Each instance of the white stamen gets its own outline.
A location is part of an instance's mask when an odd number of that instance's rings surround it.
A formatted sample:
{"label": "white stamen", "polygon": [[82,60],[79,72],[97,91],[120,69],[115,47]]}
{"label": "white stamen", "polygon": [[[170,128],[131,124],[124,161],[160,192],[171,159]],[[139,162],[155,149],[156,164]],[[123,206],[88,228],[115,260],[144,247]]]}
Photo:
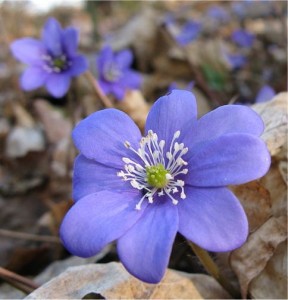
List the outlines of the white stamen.
{"label": "white stamen", "polygon": [[[154,201],[154,195],[162,196],[167,195],[175,206],[180,201],[175,198],[181,199],[185,199],[186,197],[184,190],[185,182],[177,178],[179,174],[188,174],[188,169],[183,167],[189,164],[182,158],[188,151],[188,147],[185,148],[183,143],[179,143],[175,141],[180,135],[180,131],[176,131],[173,137],[168,151],[164,153],[165,141],[163,140],[158,141],[158,135],[151,130],[149,130],[146,137],[141,138],[140,142],[140,146],[136,151],[127,140],[124,144],[125,147],[130,150],[140,158],[137,161],[124,156],[122,159],[125,164],[123,170],[117,173],[117,176],[121,177],[124,181],[129,181],[132,187],[136,189],[141,190],[144,194],[140,201],[136,204],[136,209],[140,211],[142,203],[146,198],[151,205]],[[149,185],[147,177],[147,168],[159,165],[160,163],[167,172],[165,175],[167,182],[165,187],[159,188]],[[150,178],[154,180],[156,186],[160,183],[155,175],[160,173],[157,168],[154,170],[155,174],[150,174]]]}

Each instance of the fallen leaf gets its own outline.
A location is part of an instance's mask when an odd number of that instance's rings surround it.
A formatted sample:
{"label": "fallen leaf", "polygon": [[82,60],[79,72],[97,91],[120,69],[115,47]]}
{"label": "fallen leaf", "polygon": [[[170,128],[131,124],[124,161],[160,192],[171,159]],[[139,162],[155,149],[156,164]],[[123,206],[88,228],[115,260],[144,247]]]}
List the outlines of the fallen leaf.
{"label": "fallen leaf", "polygon": [[14,116],[17,121],[17,124],[21,127],[33,128],[35,126],[35,122],[33,118],[27,110],[21,104],[17,103],[13,103],[12,109],[13,111]]}
{"label": "fallen leaf", "polygon": [[250,232],[254,231],[266,221],[271,215],[271,199],[269,191],[262,186],[259,181],[255,181],[242,185],[236,186],[232,186],[231,189],[233,192],[241,202],[248,218]]}
{"label": "fallen leaf", "polygon": [[29,153],[27,152],[36,151],[43,151],[45,148],[45,141],[42,130],[38,127],[25,127],[15,126],[9,133],[6,142],[6,146],[5,153],[7,157],[12,158],[16,158],[23,157]]}
{"label": "fallen leaf", "polygon": [[271,156],[275,156],[280,155],[283,157],[283,152],[285,152],[284,156],[286,156],[285,148],[287,145],[287,106],[288,94],[285,92],[277,95],[270,101],[253,105],[251,108],[255,110],[259,114],[260,114],[264,122],[265,126],[265,130],[261,137],[265,142],[270,152]]}
{"label": "fallen leaf", "polygon": [[211,276],[200,274],[189,274],[190,279],[183,275],[183,273],[170,270],[167,270],[165,277],[159,284],[146,284],[131,276],[120,263],[113,262],[108,264],[93,264],[70,268],[60,275],[39,288],[24,299],[52,299],[56,298],[67,299],[80,299],[92,293],[108,299],[202,299],[229,299],[229,296]]}
{"label": "fallen leaf", "polygon": [[56,143],[65,138],[70,137],[71,129],[71,124],[68,120],[64,118],[63,114],[46,101],[41,99],[37,99],[34,103],[34,107],[44,127],[44,130],[48,140],[51,143]]}
{"label": "fallen leaf", "polygon": [[253,299],[287,299],[287,245],[287,241],[280,244],[277,248],[272,258],[268,262],[264,270],[255,278],[251,282],[250,286],[249,291]]}
{"label": "fallen leaf", "polygon": [[282,161],[280,162],[279,163],[279,171],[283,179],[283,181],[287,183],[288,182],[287,165],[287,161]]}
{"label": "fallen leaf", "polygon": [[278,245],[287,239],[287,216],[281,216],[277,218],[272,217],[253,233],[249,237],[246,243],[240,248],[232,252],[230,259],[230,263],[233,270],[236,274],[240,283],[242,298],[246,298],[251,281],[263,271],[267,263],[271,258],[273,256]]}
{"label": "fallen leaf", "polygon": [[287,215],[287,186],[286,181],[284,181],[279,169],[278,162],[274,162],[270,168],[269,172],[263,177],[260,180],[261,185],[263,186],[269,191],[271,199],[271,214],[275,217],[284,216],[282,215]]}
{"label": "fallen leaf", "polygon": [[147,116],[150,109],[150,105],[147,103],[142,94],[139,90],[128,90],[125,95],[124,101],[120,101],[116,103],[115,107],[123,111],[129,115],[139,127],[143,132],[145,125]]}
{"label": "fallen leaf", "polygon": [[[106,246],[98,255],[88,258],[82,258],[74,256],[68,258],[63,260],[55,261],[50,264],[40,274],[33,278],[33,281],[40,286],[57,276],[63,272],[69,267],[77,266],[94,263],[103,258],[111,249],[111,245]],[[0,285],[0,291],[1,299],[16,299],[23,299],[26,295],[22,292],[7,284],[4,283]]]}

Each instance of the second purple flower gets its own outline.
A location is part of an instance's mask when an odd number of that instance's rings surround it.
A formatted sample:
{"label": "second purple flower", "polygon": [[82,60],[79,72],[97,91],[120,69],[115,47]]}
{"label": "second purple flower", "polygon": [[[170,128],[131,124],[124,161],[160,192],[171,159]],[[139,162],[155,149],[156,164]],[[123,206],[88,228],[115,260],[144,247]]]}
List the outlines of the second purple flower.
{"label": "second purple flower", "polygon": [[105,94],[113,94],[117,100],[122,101],[125,95],[125,92],[129,89],[139,89],[142,82],[142,78],[141,74],[133,70],[131,66],[133,59],[133,54],[129,49],[123,50],[115,54],[110,46],[104,46],[97,57],[98,81],[102,89]]}

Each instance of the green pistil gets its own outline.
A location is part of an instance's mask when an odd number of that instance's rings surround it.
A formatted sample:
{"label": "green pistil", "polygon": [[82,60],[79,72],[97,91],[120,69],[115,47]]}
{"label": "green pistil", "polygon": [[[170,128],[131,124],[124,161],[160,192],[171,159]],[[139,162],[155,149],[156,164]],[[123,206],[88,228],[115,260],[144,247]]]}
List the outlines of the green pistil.
{"label": "green pistil", "polygon": [[57,58],[53,60],[53,66],[58,68],[62,70],[66,65],[66,61],[60,58]]}
{"label": "green pistil", "polygon": [[146,176],[148,184],[153,187],[160,188],[164,188],[167,184],[168,180],[165,176],[169,173],[168,172],[161,163],[157,165],[148,167],[146,167]]}

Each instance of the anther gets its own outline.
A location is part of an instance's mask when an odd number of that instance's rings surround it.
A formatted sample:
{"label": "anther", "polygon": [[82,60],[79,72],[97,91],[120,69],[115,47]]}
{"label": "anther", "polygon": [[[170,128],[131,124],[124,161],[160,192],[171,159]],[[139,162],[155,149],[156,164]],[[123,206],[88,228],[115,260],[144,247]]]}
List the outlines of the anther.
{"label": "anther", "polygon": [[174,137],[175,138],[179,138],[180,134],[180,131],[179,130],[175,132]]}
{"label": "anther", "polygon": [[185,181],[177,179],[179,174],[187,174],[189,169],[183,167],[188,164],[182,157],[188,152],[188,147],[184,148],[184,143],[179,143],[175,141],[180,135],[180,131],[175,132],[167,152],[164,152],[165,140],[158,140],[158,135],[151,130],[149,130],[146,137],[142,137],[140,141],[140,146],[138,149],[134,149],[128,141],[124,142],[125,147],[131,150],[134,154],[138,156],[138,161],[133,158],[123,157],[122,159],[124,163],[124,171],[117,172],[117,176],[121,177],[125,181],[129,181],[132,187],[143,192],[143,197],[136,205],[135,209],[140,210],[143,201],[147,200],[150,205],[155,201],[154,196],[157,195],[160,197],[167,195],[175,206],[180,198],[185,200],[186,196],[184,191]]}

